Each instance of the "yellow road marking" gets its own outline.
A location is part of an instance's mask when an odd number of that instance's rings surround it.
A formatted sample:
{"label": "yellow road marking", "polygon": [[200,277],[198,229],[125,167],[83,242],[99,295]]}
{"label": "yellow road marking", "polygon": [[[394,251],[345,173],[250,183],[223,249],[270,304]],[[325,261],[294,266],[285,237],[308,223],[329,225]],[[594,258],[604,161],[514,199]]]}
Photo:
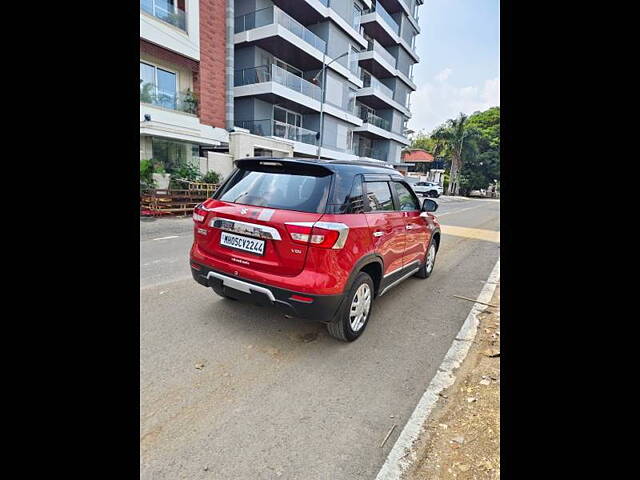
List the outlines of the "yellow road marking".
{"label": "yellow road marking", "polygon": [[500,232],[496,231],[481,229],[463,227],[446,225],[441,225],[441,230],[443,234],[474,239],[483,240],[498,243],[500,242]]}

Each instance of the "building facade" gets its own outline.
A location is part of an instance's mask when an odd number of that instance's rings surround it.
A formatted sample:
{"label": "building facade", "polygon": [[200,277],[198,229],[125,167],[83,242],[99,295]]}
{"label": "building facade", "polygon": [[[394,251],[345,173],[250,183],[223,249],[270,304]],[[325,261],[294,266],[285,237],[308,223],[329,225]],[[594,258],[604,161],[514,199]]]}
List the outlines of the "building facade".
{"label": "building facade", "polygon": [[225,54],[225,15],[225,0],[140,0],[140,158],[158,160],[166,164],[198,160],[202,147],[217,146],[228,141],[228,133],[225,129]]}
{"label": "building facade", "polygon": [[[417,12],[424,0],[140,0],[140,132],[141,158],[152,158],[164,161],[179,161],[202,155],[203,147],[228,144],[230,138],[225,126],[225,90],[227,78],[233,78],[233,119],[233,125],[256,136],[277,138],[291,144],[295,157],[316,157],[321,143],[320,155],[324,158],[354,160],[361,158],[400,164],[402,148],[410,144],[405,131],[410,114],[409,99],[416,86],[412,77],[413,65],[420,60],[415,51],[415,38],[419,31]],[[224,76],[229,65],[225,60],[227,6],[233,6],[233,76]],[[278,151],[256,145],[254,155],[278,155]]]}
{"label": "building facade", "polygon": [[[258,135],[282,137],[293,141],[295,156],[317,156],[320,141],[322,158],[354,160],[359,158],[372,159],[399,164],[402,148],[410,143],[404,132],[410,114],[408,97],[417,88],[412,78],[413,66],[419,59],[415,51],[415,38],[419,31],[416,13],[423,0],[235,0],[234,112],[235,125]],[[325,75],[321,72],[323,64],[327,67]]]}

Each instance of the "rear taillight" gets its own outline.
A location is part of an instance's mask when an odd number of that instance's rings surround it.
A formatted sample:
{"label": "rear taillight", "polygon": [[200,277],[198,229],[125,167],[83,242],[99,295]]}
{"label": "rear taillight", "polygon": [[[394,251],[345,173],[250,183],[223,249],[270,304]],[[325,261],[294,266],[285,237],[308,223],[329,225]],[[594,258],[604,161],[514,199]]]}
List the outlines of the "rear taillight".
{"label": "rear taillight", "polygon": [[205,220],[206,214],[206,212],[200,208],[200,205],[198,205],[194,208],[193,215],[193,220],[197,223],[201,223]]}
{"label": "rear taillight", "polygon": [[291,238],[294,242],[323,248],[328,248],[339,249],[343,247],[346,241],[348,234],[349,228],[345,225],[341,223],[325,222],[292,222],[285,224]]}

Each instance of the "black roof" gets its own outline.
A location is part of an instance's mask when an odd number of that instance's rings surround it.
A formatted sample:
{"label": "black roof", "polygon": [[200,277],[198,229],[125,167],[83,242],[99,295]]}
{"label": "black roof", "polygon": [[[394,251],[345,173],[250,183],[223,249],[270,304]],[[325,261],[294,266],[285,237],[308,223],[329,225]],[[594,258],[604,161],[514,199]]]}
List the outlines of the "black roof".
{"label": "black roof", "polygon": [[391,166],[378,162],[362,160],[334,160],[311,158],[281,157],[246,157],[248,158],[239,159],[234,162],[237,165],[244,162],[271,161],[321,166],[333,171],[339,170],[343,171],[347,170],[353,173],[365,173],[391,175],[403,175]]}

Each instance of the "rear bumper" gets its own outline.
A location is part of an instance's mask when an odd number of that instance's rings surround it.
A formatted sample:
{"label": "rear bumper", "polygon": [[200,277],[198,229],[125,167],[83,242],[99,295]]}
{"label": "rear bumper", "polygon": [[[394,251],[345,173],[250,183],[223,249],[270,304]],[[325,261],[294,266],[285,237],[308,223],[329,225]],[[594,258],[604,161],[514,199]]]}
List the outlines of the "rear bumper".
{"label": "rear bumper", "polygon": [[[204,286],[212,288],[216,293],[234,298],[238,300],[264,306],[271,305],[276,307],[284,314],[303,319],[327,323],[331,321],[340,307],[344,297],[343,295],[313,295],[280,288],[245,279],[226,272],[213,269],[201,263],[191,260],[190,267],[194,280]],[[293,294],[312,299],[311,302],[292,299]]]}

